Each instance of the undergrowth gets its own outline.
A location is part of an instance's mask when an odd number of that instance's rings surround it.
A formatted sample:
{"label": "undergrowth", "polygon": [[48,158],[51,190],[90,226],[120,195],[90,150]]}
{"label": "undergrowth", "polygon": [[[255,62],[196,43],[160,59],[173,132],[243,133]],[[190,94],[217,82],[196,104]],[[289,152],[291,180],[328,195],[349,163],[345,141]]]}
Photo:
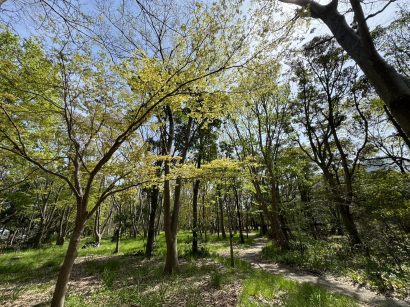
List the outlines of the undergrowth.
{"label": "undergrowth", "polygon": [[[340,295],[333,295],[317,286],[300,284],[280,276],[275,276],[255,270],[247,262],[235,259],[234,268],[230,267],[230,260],[214,253],[230,243],[219,239],[215,235],[208,235],[208,242],[201,242],[199,253],[193,254],[191,250],[191,238],[189,232],[179,232],[178,243],[181,264],[179,273],[170,276],[163,274],[165,246],[163,233],[157,239],[154,255],[151,259],[144,259],[143,254],[145,243],[143,238],[121,240],[121,253],[113,254],[115,244],[108,239],[102,241],[101,246],[96,248],[79,249],[79,258],[74,270],[66,300],[66,306],[125,306],[129,305],[146,306],[178,305],[191,306],[208,306],[214,304],[238,304],[242,306],[271,305],[281,300],[280,304],[287,306],[354,306],[354,301]],[[62,247],[56,246],[49,246],[41,249],[7,253],[0,256],[0,287],[5,295],[1,295],[0,304],[15,302],[24,298],[25,293],[30,293],[31,298],[38,296],[43,305],[47,305],[52,293],[56,277],[66,249],[66,245]],[[234,236],[235,249],[250,245],[253,240],[250,236],[245,245],[239,245],[239,238]]]}
{"label": "undergrowth", "polygon": [[314,273],[329,272],[336,275],[349,277],[354,282],[363,286],[365,285],[379,292],[389,295],[394,294],[399,297],[404,297],[409,294],[410,286],[410,267],[408,263],[401,263],[399,267],[394,263],[377,259],[373,256],[363,249],[353,249],[348,243],[345,237],[338,236],[334,236],[325,241],[321,240],[319,241],[304,239],[303,244],[298,242],[292,241],[289,250],[281,250],[269,243],[262,251],[263,258],[277,262],[299,267]]}

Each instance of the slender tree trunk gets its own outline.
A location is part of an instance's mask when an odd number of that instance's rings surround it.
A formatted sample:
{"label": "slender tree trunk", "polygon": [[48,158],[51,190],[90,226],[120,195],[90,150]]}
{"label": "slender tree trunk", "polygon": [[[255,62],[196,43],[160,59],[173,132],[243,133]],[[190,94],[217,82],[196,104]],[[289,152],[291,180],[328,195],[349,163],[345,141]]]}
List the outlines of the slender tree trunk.
{"label": "slender tree trunk", "polygon": [[163,225],[160,225],[161,219],[163,208],[163,200],[161,196],[163,194],[160,194],[159,197],[159,210],[156,224],[155,229],[156,234],[159,235],[161,230],[163,229]]}
{"label": "slender tree trunk", "polygon": [[200,184],[200,180],[195,180],[193,187],[193,216],[192,235],[193,235],[192,242],[192,252],[195,254],[199,253],[198,252],[198,232],[197,234],[198,226],[198,199]]}
{"label": "slender tree trunk", "polygon": [[65,237],[67,232],[68,223],[68,219],[72,209],[70,207],[66,206],[63,210],[59,225],[58,234],[56,242],[56,245],[62,246],[63,245],[65,241]]}
{"label": "slender tree trunk", "polygon": [[232,229],[233,228],[229,227],[229,236],[230,252],[230,261],[231,267],[234,267],[234,260],[233,243],[233,236]]}
{"label": "slender tree trunk", "polygon": [[235,198],[236,208],[238,223],[240,237],[240,241],[243,245],[245,242],[243,234],[243,229],[241,216],[239,200],[239,195],[238,191],[235,186],[234,191],[235,189]]}
{"label": "slender tree trunk", "polygon": [[158,202],[159,190],[156,186],[152,188],[151,193],[151,210],[149,218],[149,222],[147,240],[145,256],[149,259],[152,255],[155,238],[155,229],[156,213],[158,205]]}
{"label": "slender tree trunk", "polygon": [[18,229],[14,231],[10,237],[9,242],[9,244],[7,245],[12,246],[14,242],[14,240],[16,237],[19,230]]}
{"label": "slender tree trunk", "polygon": [[[170,184],[169,180],[165,180],[164,185],[164,223],[166,243],[167,248],[165,265],[164,270],[165,273],[170,274],[179,270],[178,254],[177,247],[177,223],[179,212],[179,200],[182,181],[179,177],[176,181],[176,185],[174,193],[174,206],[171,214],[171,197]],[[170,172],[169,162],[165,160],[165,175],[169,174]]]}
{"label": "slender tree trunk", "polygon": [[219,218],[220,220],[219,213],[219,197],[218,200],[218,206],[216,208],[216,218],[215,223],[218,240],[220,237],[220,223]]}
{"label": "slender tree trunk", "polygon": [[100,224],[101,208],[99,207],[96,212],[94,223],[94,233],[95,241],[98,247],[99,245],[100,247],[101,239],[101,235],[102,237],[100,230]]}
{"label": "slender tree trunk", "polygon": [[206,215],[205,197],[205,192],[203,192],[202,195],[202,218],[201,227],[204,233],[204,239],[206,243],[207,241],[207,232]]}
{"label": "slender tree trunk", "polygon": [[118,226],[118,227],[116,231],[116,246],[114,251],[115,255],[117,252],[118,254],[120,250],[120,246],[121,230],[121,222]]}
{"label": "slender tree trunk", "polygon": [[[267,234],[268,234],[268,227],[266,222],[265,221],[265,217],[261,212],[260,214],[260,223],[261,221],[260,228],[260,233],[263,237],[264,236]],[[255,224],[255,220],[253,220],[254,222],[254,226]]]}
{"label": "slender tree trunk", "polygon": [[220,229],[222,236],[223,239],[226,240],[226,234],[224,224],[224,216],[223,203],[223,199],[221,193],[221,187],[220,185],[217,187],[218,191],[218,200],[220,215],[219,213],[220,225]]}
{"label": "slender tree trunk", "polygon": [[[172,273],[174,265],[176,267],[179,259],[175,259],[176,248],[176,244],[173,240],[171,221],[171,197],[170,184],[169,180],[164,180],[164,188],[163,192],[164,196],[164,201],[163,205],[164,209],[164,225],[166,244],[167,248],[166,257],[166,262],[164,270],[167,273]],[[169,162],[165,160],[165,175],[168,175],[170,171],[169,168]]]}
{"label": "slender tree trunk", "polygon": [[76,222],[72,235],[70,239],[67,251],[62,265],[60,269],[52,299],[51,304],[52,307],[60,307],[64,306],[65,296],[69,279],[72,269],[75,260],[77,256],[77,249],[80,243],[80,239],[84,228],[85,220],[79,213],[77,213]]}
{"label": "slender tree trunk", "polygon": [[39,228],[36,235],[34,243],[34,247],[37,248],[41,247],[43,239],[44,233],[44,219],[45,218],[41,217]]}
{"label": "slender tree trunk", "polygon": [[246,215],[245,221],[246,237],[249,238],[249,211],[248,213],[249,209],[250,208],[245,209],[247,210]]}

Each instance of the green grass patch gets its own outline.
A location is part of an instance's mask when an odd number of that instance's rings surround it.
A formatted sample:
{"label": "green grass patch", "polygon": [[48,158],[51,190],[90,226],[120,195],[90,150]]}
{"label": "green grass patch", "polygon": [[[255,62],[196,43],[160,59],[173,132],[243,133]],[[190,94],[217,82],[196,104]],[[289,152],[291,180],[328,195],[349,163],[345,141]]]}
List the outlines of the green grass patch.
{"label": "green grass patch", "polygon": [[336,307],[343,307],[358,306],[354,300],[346,296],[332,293],[312,284],[306,283],[300,283],[290,280],[278,275],[274,275],[263,271],[253,271],[250,275],[244,282],[238,306],[271,306],[273,305],[295,307],[306,307],[304,306],[321,307],[329,306]]}
{"label": "green grass patch", "polygon": [[[163,232],[157,237],[156,246],[153,258],[149,260],[142,258],[141,253],[145,248],[144,238],[121,240],[120,254],[113,254],[115,243],[108,239],[104,239],[98,248],[79,249],[79,257],[86,257],[75,265],[72,282],[82,279],[81,287],[70,287],[66,300],[66,306],[127,306],[131,305],[148,306],[176,305],[193,306],[212,304],[215,296],[222,288],[225,293],[243,283],[243,289],[239,299],[240,305],[253,306],[264,303],[273,304],[279,299],[286,299],[287,306],[356,306],[350,300],[340,296],[331,294],[320,288],[310,285],[301,284],[276,276],[253,269],[248,262],[235,258],[235,268],[230,268],[230,259],[208,252],[228,248],[229,241],[218,240],[216,236],[208,236],[209,240],[205,242],[200,241],[201,254],[195,256],[191,252],[191,232],[180,232],[178,236],[178,250],[182,259],[179,273],[170,276],[163,273],[165,248],[165,240]],[[40,249],[17,252],[9,252],[0,256],[0,273],[2,277],[0,284],[11,290],[1,298],[0,302],[11,302],[23,296],[28,291],[33,295],[48,292],[53,286],[67,247],[68,246],[50,246]],[[246,247],[252,243],[252,235],[245,244],[239,244],[239,237],[235,236],[235,250]],[[82,244],[91,240],[83,239]],[[348,302],[342,305],[338,302]],[[204,297],[210,300],[205,302]],[[221,299],[217,295],[215,299]]]}

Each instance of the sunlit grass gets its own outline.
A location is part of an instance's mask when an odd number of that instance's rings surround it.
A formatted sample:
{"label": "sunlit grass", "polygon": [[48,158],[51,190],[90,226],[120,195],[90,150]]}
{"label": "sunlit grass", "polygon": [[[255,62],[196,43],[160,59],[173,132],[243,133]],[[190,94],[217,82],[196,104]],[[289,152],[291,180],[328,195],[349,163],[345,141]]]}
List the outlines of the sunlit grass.
{"label": "sunlit grass", "polygon": [[[282,305],[289,306],[355,306],[352,300],[340,295],[334,295],[314,285],[300,284],[285,278],[256,270],[248,263],[237,258],[235,260],[235,267],[231,269],[229,259],[216,255],[216,251],[226,250],[229,245],[229,240],[223,240],[215,234],[207,236],[208,241],[200,240],[200,248],[208,258],[199,259],[191,254],[191,231],[181,231],[178,236],[178,247],[181,263],[180,272],[171,276],[163,274],[164,258],[166,248],[164,234],[160,234],[157,238],[153,259],[148,260],[143,257],[146,242],[144,237],[121,239],[119,254],[113,254],[116,244],[109,239],[102,240],[100,247],[80,248],[85,243],[93,240],[89,238],[83,239],[78,252],[79,258],[75,268],[77,272],[75,278],[93,279],[92,289],[69,288],[65,306],[122,306],[126,305],[159,306],[173,303],[189,306],[206,306],[209,302],[204,302],[204,292],[217,292],[232,288],[234,284],[242,288],[237,299],[241,306],[274,305],[280,300]],[[0,302],[12,302],[28,291],[33,295],[37,293],[49,298],[68,244],[61,246],[49,246],[40,249],[6,253],[0,256],[0,286],[9,288],[8,294],[1,297]],[[256,234],[250,235],[245,244],[239,244],[239,238],[237,233],[233,239],[236,249],[247,247],[251,244]]]}
{"label": "sunlit grass", "polygon": [[341,307],[358,306],[358,304],[351,298],[338,294],[331,293],[315,285],[307,283],[299,283],[279,275],[275,275],[262,271],[255,270],[251,272],[249,277],[245,280],[239,302],[238,306],[260,306],[273,305],[295,307],[315,306],[319,307],[326,306]]}

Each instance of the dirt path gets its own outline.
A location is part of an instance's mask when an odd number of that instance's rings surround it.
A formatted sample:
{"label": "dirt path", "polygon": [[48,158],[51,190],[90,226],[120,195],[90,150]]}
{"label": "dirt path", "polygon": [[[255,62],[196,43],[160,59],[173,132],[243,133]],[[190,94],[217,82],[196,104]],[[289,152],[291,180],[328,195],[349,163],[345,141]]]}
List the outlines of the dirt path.
{"label": "dirt path", "polygon": [[[363,287],[356,286],[347,280],[328,275],[322,275],[316,276],[295,268],[284,265],[263,260],[261,257],[261,252],[266,243],[266,239],[262,238],[257,238],[254,245],[249,248],[239,249],[235,249],[236,256],[250,263],[253,267],[261,269],[274,274],[281,274],[288,278],[301,282],[307,282],[316,284],[332,292],[340,293],[351,297],[361,302],[362,306],[393,306],[391,307],[400,306],[398,307],[410,306],[410,302],[401,301],[383,296],[369,290]],[[220,252],[221,255],[229,257],[229,251]]]}

